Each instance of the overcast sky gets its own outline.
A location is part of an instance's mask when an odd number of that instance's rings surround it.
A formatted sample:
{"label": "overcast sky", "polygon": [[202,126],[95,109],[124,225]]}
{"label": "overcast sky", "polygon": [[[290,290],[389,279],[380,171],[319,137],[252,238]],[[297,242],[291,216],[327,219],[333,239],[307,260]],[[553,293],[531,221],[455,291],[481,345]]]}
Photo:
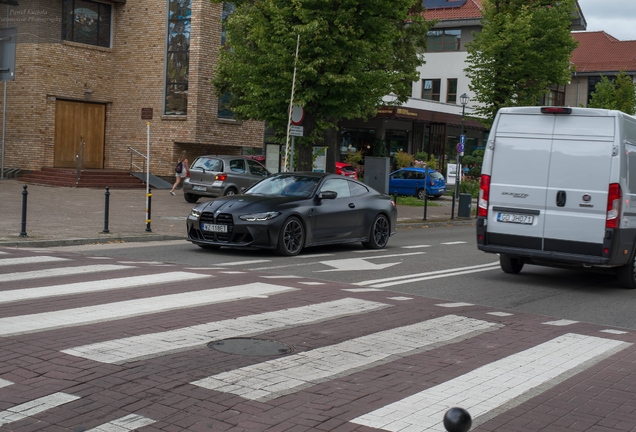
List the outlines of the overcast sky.
{"label": "overcast sky", "polygon": [[636,40],[636,0],[578,0],[587,24],[587,31],[598,31],[602,30],[620,40]]}

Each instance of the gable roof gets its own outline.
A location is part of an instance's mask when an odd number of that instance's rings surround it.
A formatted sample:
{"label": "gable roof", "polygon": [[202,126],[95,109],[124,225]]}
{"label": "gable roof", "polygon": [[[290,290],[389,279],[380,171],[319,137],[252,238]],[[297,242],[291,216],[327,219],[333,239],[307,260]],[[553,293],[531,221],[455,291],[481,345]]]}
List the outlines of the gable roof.
{"label": "gable roof", "polygon": [[593,32],[572,32],[573,38],[579,42],[578,46],[573,52],[571,58],[571,62],[575,64],[577,73],[608,72],[617,72],[623,70],[627,72],[636,72],[636,40],[632,41],[621,41],[608,34],[603,31],[597,31]]}
{"label": "gable roof", "polygon": [[441,20],[482,19],[482,0],[467,0],[463,2],[455,0],[448,0],[444,1],[436,0],[425,0],[424,5],[426,9],[423,16],[428,20],[436,19]]}

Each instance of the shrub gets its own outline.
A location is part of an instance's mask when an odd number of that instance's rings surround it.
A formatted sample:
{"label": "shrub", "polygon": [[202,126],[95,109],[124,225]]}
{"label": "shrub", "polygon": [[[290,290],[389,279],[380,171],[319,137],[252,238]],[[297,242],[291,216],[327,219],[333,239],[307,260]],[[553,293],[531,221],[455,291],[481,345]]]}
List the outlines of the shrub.
{"label": "shrub", "polygon": [[397,169],[399,169],[410,166],[414,161],[414,156],[407,153],[401,150],[394,154],[394,159]]}

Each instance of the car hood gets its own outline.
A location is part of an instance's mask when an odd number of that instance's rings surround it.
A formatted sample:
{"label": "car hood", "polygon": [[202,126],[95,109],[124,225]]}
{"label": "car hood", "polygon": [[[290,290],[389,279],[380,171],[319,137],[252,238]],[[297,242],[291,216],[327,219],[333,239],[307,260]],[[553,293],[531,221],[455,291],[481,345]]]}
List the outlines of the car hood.
{"label": "car hood", "polygon": [[298,202],[306,201],[309,198],[303,197],[294,197],[275,195],[236,195],[234,196],[222,197],[208,202],[200,209],[205,212],[239,213],[242,214],[264,211],[281,211],[296,206]]}

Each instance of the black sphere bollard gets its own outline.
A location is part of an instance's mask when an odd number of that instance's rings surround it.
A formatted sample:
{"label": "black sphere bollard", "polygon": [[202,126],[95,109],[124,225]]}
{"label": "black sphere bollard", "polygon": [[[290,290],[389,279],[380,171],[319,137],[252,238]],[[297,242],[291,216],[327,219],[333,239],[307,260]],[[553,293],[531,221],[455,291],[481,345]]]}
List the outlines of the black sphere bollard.
{"label": "black sphere bollard", "polygon": [[27,209],[27,196],[28,194],[27,189],[27,185],[23,185],[22,200],[22,215],[21,228],[20,237],[27,237],[26,227]]}
{"label": "black sphere bollard", "polygon": [[458,407],[454,407],[449,409],[444,415],[443,424],[447,432],[467,432],[471,429],[472,421],[470,414],[464,409]]}
{"label": "black sphere bollard", "polygon": [[109,198],[110,194],[109,190],[109,186],[106,186],[105,199],[104,223],[104,228],[103,233],[107,234],[109,231],[108,225],[109,221]]}
{"label": "black sphere bollard", "polygon": [[151,203],[152,195],[150,187],[148,190],[149,191],[147,195],[147,213],[146,228],[146,232],[152,232],[151,227]]}

